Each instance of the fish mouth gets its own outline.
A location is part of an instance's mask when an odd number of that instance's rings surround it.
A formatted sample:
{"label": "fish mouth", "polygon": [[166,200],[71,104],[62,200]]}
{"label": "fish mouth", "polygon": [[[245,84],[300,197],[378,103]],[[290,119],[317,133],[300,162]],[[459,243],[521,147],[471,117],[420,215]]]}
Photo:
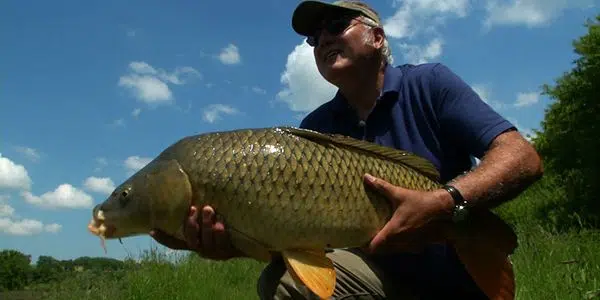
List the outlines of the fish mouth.
{"label": "fish mouth", "polygon": [[107,250],[105,244],[105,239],[113,237],[116,231],[116,227],[114,225],[106,224],[105,221],[104,211],[98,208],[95,212],[87,227],[89,232],[97,236],[101,239],[101,245],[106,254]]}

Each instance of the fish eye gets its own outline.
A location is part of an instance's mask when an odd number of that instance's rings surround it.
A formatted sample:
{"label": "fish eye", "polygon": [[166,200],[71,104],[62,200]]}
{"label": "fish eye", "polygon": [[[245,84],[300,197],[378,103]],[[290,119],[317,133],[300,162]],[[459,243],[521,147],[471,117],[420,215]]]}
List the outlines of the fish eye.
{"label": "fish eye", "polygon": [[128,198],[129,192],[126,188],[126,190],[123,190],[120,195],[122,196],[120,197],[119,198],[119,202],[121,207],[124,207],[129,202],[130,198],[129,196]]}

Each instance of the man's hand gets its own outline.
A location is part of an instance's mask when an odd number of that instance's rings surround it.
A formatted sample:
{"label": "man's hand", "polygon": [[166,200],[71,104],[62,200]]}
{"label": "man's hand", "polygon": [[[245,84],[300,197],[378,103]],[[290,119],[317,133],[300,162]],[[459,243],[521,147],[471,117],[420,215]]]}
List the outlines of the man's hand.
{"label": "man's hand", "polygon": [[149,233],[156,241],[165,246],[173,249],[184,250],[190,250],[196,252],[203,257],[215,260],[226,260],[231,258],[244,256],[241,252],[234,248],[229,239],[229,237],[222,222],[216,220],[216,215],[213,209],[209,205],[202,208],[202,221],[198,224],[198,209],[193,205],[190,209],[190,213],[184,225],[184,231],[185,241],[173,237],[156,228]]}
{"label": "man's hand", "polygon": [[390,200],[394,210],[393,216],[373,239],[368,247],[367,251],[372,252],[404,251],[419,252],[427,243],[437,242],[440,237],[442,227],[436,226],[439,221],[448,219],[454,205],[451,196],[444,190],[428,191],[428,192],[412,190],[393,185],[383,179],[367,174],[363,177],[367,184]]}

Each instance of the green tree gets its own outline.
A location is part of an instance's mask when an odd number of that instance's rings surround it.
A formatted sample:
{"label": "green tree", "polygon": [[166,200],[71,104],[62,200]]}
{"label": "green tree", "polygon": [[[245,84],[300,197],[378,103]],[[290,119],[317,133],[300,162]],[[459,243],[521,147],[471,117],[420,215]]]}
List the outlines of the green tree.
{"label": "green tree", "polygon": [[598,226],[600,218],[600,201],[596,198],[600,193],[600,156],[598,152],[600,147],[600,14],[593,20],[588,20],[585,25],[588,33],[573,41],[574,51],[577,55],[573,69],[556,79],[554,86],[544,85],[544,94],[554,101],[546,110],[540,131],[536,132],[536,136],[533,141],[544,160],[546,174],[560,184],[561,191],[566,197],[562,211],[562,222],[566,221],[565,217],[572,219],[574,215],[590,224]]}
{"label": "green tree", "polygon": [[40,256],[37,261],[34,274],[35,274],[34,279],[36,283],[47,283],[61,280],[65,273],[64,269],[60,261],[55,259],[50,256]]}
{"label": "green tree", "polygon": [[0,252],[0,290],[20,290],[28,285],[32,269],[30,264],[31,262],[31,257],[18,251],[8,249],[10,250],[4,250]]}

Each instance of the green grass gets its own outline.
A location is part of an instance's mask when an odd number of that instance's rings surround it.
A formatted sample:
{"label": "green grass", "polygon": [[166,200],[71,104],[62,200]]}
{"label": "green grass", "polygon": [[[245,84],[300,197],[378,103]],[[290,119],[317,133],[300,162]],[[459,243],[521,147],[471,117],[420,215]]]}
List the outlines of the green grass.
{"label": "green grass", "polygon": [[80,272],[58,284],[45,288],[44,299],[60,300],[65,299],[130,299],[134,300],[161,299],[177,300],[182,299],[257,299],[256,292],[256,281],[263,267],[261,263],[245,259],[234,260],[227,262],[213,262],[201,259],[194,255],[182,255],[175,259],[153,249],[141,255],[141,260],[138,264],[132,263],[123,274],[100,274],[96,272]]}
{"label": "green grass", "polygon": [[549,178],[537,183],[516,199],[498,208],[496,212],[513,226],[519,238],[519,246],[512,257],[517,285],[517,299],[600,299],[600,230],[587,227],[578,217],[576,213],[571,213],[568,219],[563,218],[566,214],[563,209],[564,195],[553,183]]}
{"label": "green grass", "polygon": [[[512,202],[496,210],[509,224],[513,225],[519,237],[520,245],[512,258],[515,268],[517,287],[517,299],[600,299],[600,230],[587,228],[582,224],[574,222],[567,227],[561,225],[555,213],[561,206],[562,196],[549,181],[543,181],[535,185]],[[228,262],[212,262],[200,259],[195,255],[183,255],[175,259],[169,259],[162,253],[151,251],[142,254],[140,264],[134,264],[126,271],[119,273],[94,274],[89,272],[80,272],[60,283],[44,287],[43,299],[170,299],[256,299],[256,281],[264,264],[248,260],[235,260]],[[577,221],[576,214],[572,219]]]}

